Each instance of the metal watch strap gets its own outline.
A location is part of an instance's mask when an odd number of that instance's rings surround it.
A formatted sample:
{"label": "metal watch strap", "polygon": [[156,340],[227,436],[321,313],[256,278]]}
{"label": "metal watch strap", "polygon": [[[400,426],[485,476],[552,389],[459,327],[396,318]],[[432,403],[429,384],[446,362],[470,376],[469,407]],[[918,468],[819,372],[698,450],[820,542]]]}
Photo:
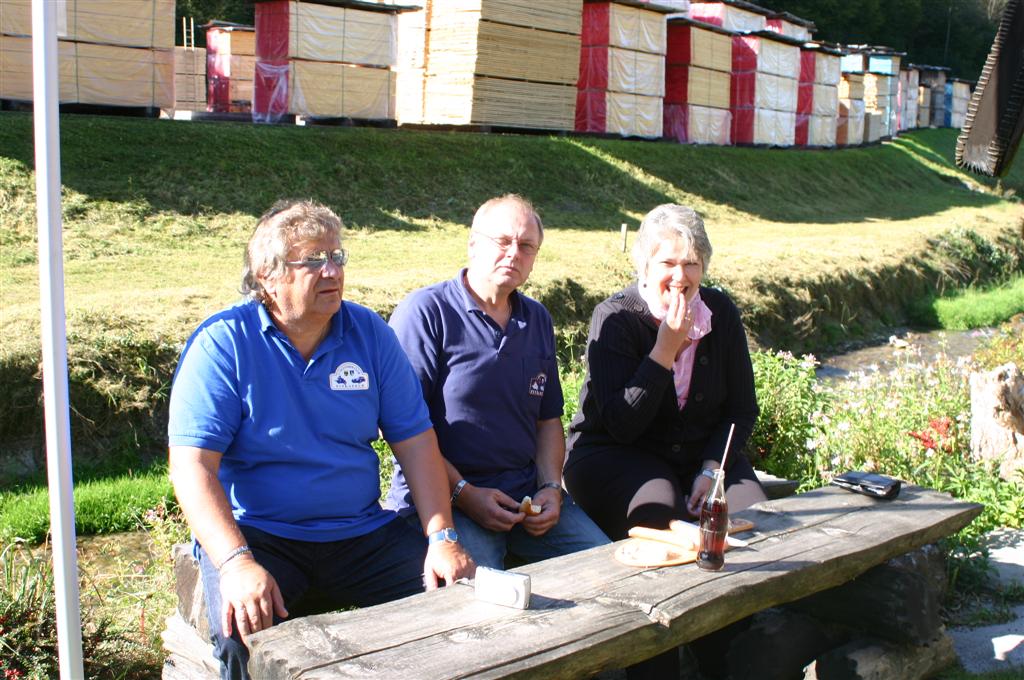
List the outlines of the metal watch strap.
{"label": "metal watch strap", "polygon": [[558,490],[564,494],[564,491],[561,483],[552,481],[542,484],[537,488],[537,492],[547,488],[553,488]]}
{"label": "metal watch strap", "polygon": [[704,468],[702,469],[700,474],[714,481],[716,474],[716,470]]}
{"label": "metal watch strap", "polygon": [[451,495],[450,501],[453,506],[455,505],[457,499],[468,482],[464,479],[461,479],[456,485]]}

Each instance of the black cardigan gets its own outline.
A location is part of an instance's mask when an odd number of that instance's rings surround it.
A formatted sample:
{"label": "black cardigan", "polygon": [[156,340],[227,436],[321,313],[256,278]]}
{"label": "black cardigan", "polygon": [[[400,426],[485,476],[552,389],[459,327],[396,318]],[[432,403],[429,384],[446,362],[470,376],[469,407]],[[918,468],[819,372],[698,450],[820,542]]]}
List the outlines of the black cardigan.
{"label": "black cardigan", "polygon": [[639,448],[658,454],[681,468],[697,467],[702,460],[721,460],[731,422],[736,425],[730,449],[728,468],[747,442],[758,414],[751,361],[739,310],[724,292],[701,286],[700,296],[712,312],[712,331],[698,342],[687,403],[680,412],[671,371],[648,357],[656,341],[658,326],[635,284],[600,303],[593,312],[588,339],[586,379],[579,398],[580,408],[569,427],[567,469],[599,450]]}

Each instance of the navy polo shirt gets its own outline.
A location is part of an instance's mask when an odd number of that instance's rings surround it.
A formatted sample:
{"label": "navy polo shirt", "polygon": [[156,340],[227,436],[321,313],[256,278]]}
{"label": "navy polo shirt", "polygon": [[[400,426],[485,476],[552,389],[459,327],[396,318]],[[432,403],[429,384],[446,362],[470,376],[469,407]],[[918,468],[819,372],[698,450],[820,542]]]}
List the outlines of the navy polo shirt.
{"label": "navy polo shirt", "polygon": [[[389,320],[418,375],[443,456],[473,485],[500,489],[516,500],[536,491],[537,479],[536,467],[537,421],[561,417],[563,409],[563,397],[558,374],[553,326],[549,312],[538,302],[517,292],[511,295],[512,313],[505,331],[480,309],[464,284],[465,269],[455,278],[415,291],[400,303]],[[398,465],[385,505],[406,512],[412,502],[401,469]]]}
{"label": "navy polo shirt", "polygon": [[388,441],[401,441],[426,431],[431,424],[414,374],[391,329],[373,311],[346,301],[332,319],[328,333],[307,363],[274,323],[262,304],[247,302],[218,313],[203,323],[186,344],[177,370],[170,399],[169,446],[194,446],[223,453],[218,474],[237,522],[289,539],[320,542],[339,540],[369,533],[396,517],[379,505],[379,460],[371,445],[380,431]]}

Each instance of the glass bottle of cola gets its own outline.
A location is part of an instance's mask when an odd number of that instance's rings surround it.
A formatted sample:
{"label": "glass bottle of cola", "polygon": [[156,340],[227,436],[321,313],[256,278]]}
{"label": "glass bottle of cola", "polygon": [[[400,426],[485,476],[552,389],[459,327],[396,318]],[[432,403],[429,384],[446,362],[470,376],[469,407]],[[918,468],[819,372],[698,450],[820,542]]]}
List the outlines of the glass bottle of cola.
{"label": "glass bottle of cola", "polygon": [[700,518],[700,543],[697,559],[698,567],[705,570],[716,571],[721,569],[724,565],[724,553],[729,519],[727,501],[725,495],[724,470],[719,469],[714,471],[714,480],[712,488],[706,497],[701,509]]}

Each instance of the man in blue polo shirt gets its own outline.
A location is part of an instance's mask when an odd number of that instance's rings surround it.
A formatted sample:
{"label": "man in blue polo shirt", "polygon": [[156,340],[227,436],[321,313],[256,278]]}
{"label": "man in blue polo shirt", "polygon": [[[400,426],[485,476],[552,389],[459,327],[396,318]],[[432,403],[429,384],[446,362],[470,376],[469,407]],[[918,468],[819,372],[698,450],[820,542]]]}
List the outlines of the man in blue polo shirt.
{"label": "man in blue polo shirt", "polygon": [[[532,205],[520,196],[508,195],[485,202],[474,216],[469,243],[469,264],[453,279],[415,291],[397,307],[390,321],[418,376],[447,467],[454,521],[461,540],[477,564],[502,569],[507,552],[527,562],[544,559],[607,543],[608,539],[577,506],[564,496],[561,481],[565,450],[562,424],[563,400],[557,366],[552,319],[543,305],[516,291],[528,279],[543,238],[543,225]],[[399,462],[385,505],[408,515],[414,510],[406,469]],[[520,507],[525,496],[530,496],[539,514],[527,514]]]}
{"label": "man in blue polo shirt", "polygon": [[[371,605],[405,596],[472,574],[473,563],[458,543],[450,513],[444,467],[415,376],[391,329],[371,310],[342,300],[346,254],[340,243],[341,222],[331,210],[309,201],[276,204],[258,223],[246,250],[242,289],[249,299],[206,320],[186,343],[171,393],[169,427],[170,473],[179,502],[194,534],[215,650],[224,678],[247,678],[245,637],[284,618],[355,605]],[[381,431],[406,471],[428,541],[408,523],[379,505],[379,461],[371,445]]]}

